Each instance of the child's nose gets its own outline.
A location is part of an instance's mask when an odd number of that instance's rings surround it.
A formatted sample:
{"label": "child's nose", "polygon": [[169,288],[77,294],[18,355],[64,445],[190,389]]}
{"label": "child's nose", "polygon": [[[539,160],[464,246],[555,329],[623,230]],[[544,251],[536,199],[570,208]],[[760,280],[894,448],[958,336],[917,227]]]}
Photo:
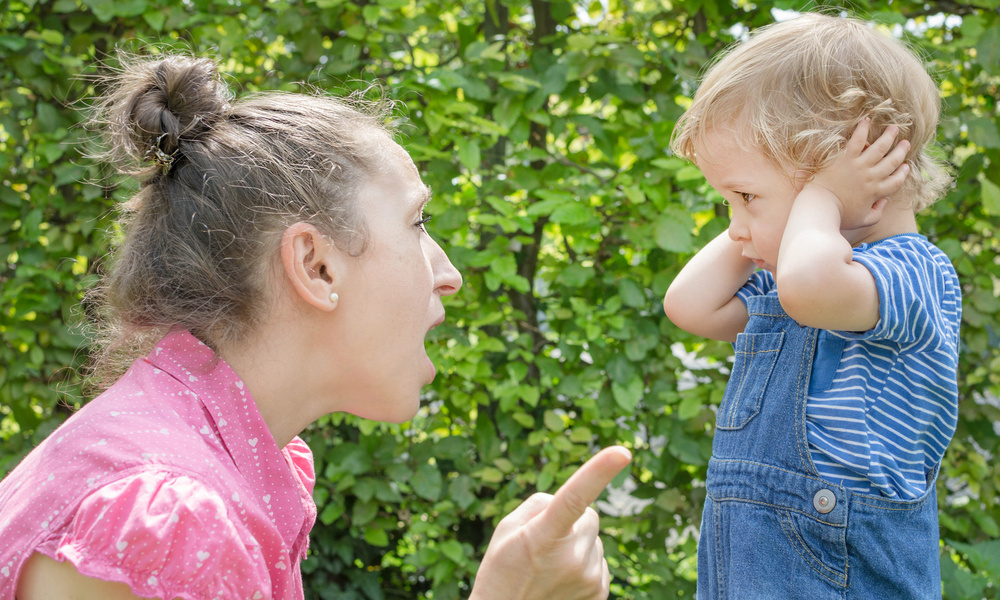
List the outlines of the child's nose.
{"label": "child's nose", "polygon": [[729,237],[735,242],[741,242],[749,239],[749,230],[740,222],[735,219],[733,219],[728,230]]}

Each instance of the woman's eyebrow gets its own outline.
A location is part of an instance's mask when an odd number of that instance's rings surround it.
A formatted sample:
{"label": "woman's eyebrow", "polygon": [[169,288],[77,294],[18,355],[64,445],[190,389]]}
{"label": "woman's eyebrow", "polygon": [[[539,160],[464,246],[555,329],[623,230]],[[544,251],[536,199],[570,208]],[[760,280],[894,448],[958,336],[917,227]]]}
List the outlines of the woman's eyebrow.
{"label": "woman's eyebrow", "polygon": [[421,209],[432,199],[432,190],[430,186],[424,185],[419,190],[416,195],[416,206]]}

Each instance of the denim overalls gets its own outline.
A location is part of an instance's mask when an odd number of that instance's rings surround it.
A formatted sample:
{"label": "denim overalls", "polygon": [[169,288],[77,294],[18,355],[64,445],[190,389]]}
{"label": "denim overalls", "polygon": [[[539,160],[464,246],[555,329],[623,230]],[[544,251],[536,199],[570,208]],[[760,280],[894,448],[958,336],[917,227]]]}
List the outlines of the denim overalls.
{"label": "denim overalls", "polygon": [[785,314],[776,296],[748,298],[749,324],[736,343],[736,360],[719,411],[707,481],[707,494],[698,549],[698,598],[740,600],[798,598],[810,600],[941,599],[935,471],[928,476],[928,492],[917,500],[899,501],[855,493],[821,479],[812,463],[806,437],[806,397],[819,330],[799,326]]}

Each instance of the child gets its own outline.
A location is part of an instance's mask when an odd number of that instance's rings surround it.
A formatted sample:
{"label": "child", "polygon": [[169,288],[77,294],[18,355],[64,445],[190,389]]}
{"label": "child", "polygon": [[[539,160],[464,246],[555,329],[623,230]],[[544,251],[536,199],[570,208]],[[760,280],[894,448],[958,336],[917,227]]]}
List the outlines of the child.
{"label": "child", "polygon": [[733,210],[729,229],[704,247],[684,268],[666,292],[663,308],[674,324],[696,335],[735,342],[736,359],[718,414],[699,545],[698,598],[810,598],[866,599],[941,598],[935,477],[957,421],[957,368],[961,298],[956,274],[947,257],[918,232],[914,214],[941,196],[949,180],[926,152],[935,132],[940,104],[936,88],[917,58],[897,41],[851,19],[809,14],[762,29],[712,67],[674,132],[673,152],[692,159]]}

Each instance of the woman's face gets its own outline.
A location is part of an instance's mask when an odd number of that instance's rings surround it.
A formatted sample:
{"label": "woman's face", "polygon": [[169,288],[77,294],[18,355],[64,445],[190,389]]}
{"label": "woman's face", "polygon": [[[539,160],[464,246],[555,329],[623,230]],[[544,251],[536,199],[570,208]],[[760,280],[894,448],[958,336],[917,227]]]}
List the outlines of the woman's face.
{"label": "woman's face", "polygon": [[346,259],[343,273],[333,285],[341,298],[332,316],[338,325],[334,343],[343,345],[338,353],[345,364],[352,388],[347,411],[362,417],[391,422],[401,422],[412,418],[419,406],[420,389],[435,378],[435,370],[425,351],[424,340],[428,331],[442,322],[446,316],[441,297],[456,293],[462,285],[462,278],[439,245],[429,236],[424,227],[422,209],[430,198],[430,190],[423,183],[412,160],[401,147],[392,142],[385,169],[360,190],[358,205],[368,226],[369,246],[361,256]]}

